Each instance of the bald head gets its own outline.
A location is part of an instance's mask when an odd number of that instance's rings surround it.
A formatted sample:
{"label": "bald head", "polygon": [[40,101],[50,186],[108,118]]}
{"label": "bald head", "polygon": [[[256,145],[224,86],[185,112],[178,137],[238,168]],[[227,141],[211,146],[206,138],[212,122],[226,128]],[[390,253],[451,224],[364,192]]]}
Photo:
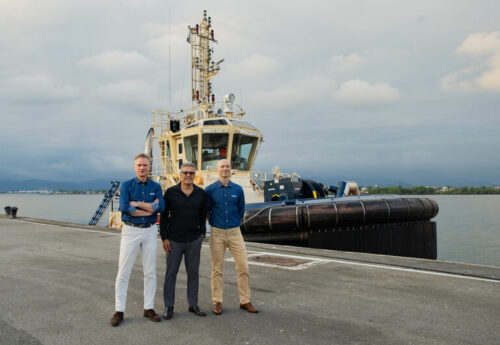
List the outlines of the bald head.
{"label": "bald head", "polygon": [[224,165],[230,166],[230,164],[228,160],[226,159],[221,159],[223,160],[219,160],[217,164],[217,168],[221,167],[222,166],[226,166]]}
{"label": "bald head", "polygon": [[227,159],[223,159],[218,161],[216,170],[219,176],[219,178],[223,183],[229,181],[231,174],[231,168],[230,163]]}

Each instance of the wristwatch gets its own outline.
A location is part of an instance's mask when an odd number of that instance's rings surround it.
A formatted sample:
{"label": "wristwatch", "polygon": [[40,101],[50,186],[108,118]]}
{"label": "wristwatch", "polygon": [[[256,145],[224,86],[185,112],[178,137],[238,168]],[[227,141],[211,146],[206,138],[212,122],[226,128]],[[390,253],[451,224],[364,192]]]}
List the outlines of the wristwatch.
{"label": "wristwatch", "polygon": [[138,207],[138,202],[136,201],[134,206],[137,207]]}

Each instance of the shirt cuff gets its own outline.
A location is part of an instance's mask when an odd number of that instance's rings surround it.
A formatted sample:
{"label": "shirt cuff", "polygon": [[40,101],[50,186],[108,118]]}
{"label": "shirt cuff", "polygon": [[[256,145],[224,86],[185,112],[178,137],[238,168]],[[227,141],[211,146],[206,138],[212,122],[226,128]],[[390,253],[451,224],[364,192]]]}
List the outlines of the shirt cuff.
{"label": "shirt cuff", "polygon": [[133,206],[129,206],[128,213],[131,217],[135,212],[137,209],[137,208]]}
{"label": "shirt cuff", "polygon": [[157,203],[153,202],[152,204],[151,202],[151,206],[153,210],[153,213],[156,213],[159,207],[159,203]]}

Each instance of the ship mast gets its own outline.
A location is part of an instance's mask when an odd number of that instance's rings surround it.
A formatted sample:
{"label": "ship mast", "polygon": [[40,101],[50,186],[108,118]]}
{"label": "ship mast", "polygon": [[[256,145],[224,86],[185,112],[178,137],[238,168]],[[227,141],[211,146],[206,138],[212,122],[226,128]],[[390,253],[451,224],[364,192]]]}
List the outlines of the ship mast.
{"label": "ship mast", "polygon": [[217,74],[220,69],[219,64],[223,62],[223,59],[215,63],[212,60],[213,49],[211,47],[212,44],[217,42],[214,38],[214,31],[211,27],[211,18],[207,16],[205,9],[202,22],[194,27],[188,26],[189,32],[188,41],[191,45],[192,67],[191,75],[192,79],[192,107],[198,105],[203,111],[205,118],[215,102],[215,97],[212,91],[211,78]]}

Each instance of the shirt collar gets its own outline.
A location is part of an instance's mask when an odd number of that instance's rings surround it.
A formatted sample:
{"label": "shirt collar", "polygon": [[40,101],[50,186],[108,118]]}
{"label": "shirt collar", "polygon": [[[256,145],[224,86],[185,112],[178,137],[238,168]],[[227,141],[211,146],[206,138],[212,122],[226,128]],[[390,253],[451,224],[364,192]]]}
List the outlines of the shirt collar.
{"label": "shirt collar", "polygon": [[229,183],[228,182],[227,186],[224,186],[220,180],[217,180],[217,187],[221,188],[228,187],[230,188],[232,184],[232,183],[230,180]]}
{"label": "shirt collar", "polygon": [[[181,182],[180,182],[174,186],[175,189],[181,192],[182,192],[181,186]],[[196,192],[196,191],[202,189],[199,187],[195,184],[193,184],[193,193]]]}
{"label": "shirt collar", "polygon": [[146,181],[147,182],[143,182],[136,177],[134,178],[136,182],[136,183],[141,184],[146,184],[144,185],[148,184],[149,180],[148,178]]}

